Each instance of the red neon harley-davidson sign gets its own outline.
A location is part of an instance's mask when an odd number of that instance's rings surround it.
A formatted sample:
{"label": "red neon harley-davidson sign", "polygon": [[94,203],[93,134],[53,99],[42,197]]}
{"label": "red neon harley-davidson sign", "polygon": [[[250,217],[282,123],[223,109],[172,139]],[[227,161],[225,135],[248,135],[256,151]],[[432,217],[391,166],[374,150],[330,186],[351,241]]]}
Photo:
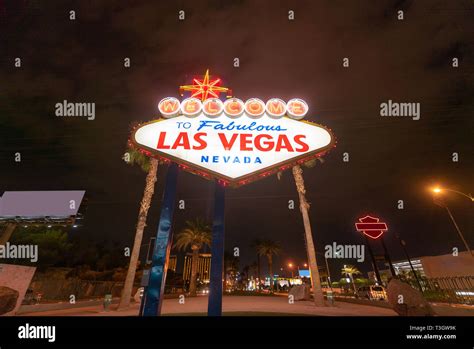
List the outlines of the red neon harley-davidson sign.
{"label": "red neon harley-davidson sign", "polygon": [[379,218],[368,216],[364,216],[366,217],[359,218],[359,222],[355,224],[357,231],[361,232],[365,235],[373,239],[377,239],[382,236],[383,233],[388,230],[386,223],[380,222]]}

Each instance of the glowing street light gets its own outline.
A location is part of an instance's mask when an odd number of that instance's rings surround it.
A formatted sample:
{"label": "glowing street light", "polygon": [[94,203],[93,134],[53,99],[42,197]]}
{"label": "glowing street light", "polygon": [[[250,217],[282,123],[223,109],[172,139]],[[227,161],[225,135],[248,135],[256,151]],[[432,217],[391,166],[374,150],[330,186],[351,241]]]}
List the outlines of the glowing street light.
{"label": "glowing street light", "polygon": [[293,263],[288,263],[287,267],[288,265],[288,267],[291,271],[291,277],[294,278],[293,265],[294,267]]}
{"label": "glowing street light", "polygon": [[466,197],[472,201],[470,202],[474,202],[474,197],[470,194],[466,194],[462,192],[456,190],[444,188],[437,186],[431,189],[434,194],[441,194],[446,191],[449,192],[453,192],[463,196]]}
{"label": "glowing street light", "polygon": [[443,191],[447,191],[452,192],[459,194],[468,198],[473,202],[474,202],[474,198],[469,194],[470,195],[455,190],[443,188],[442,188],[438,186],[431,189],[434,194],[434,196],[433,196],[435,204],[436,204],[442,207],[446,208],[447,212],[455,227],[468,252],[470,253],[473,258],[474,256],[474,255],[463,235],[452,214],[449,208],[446,203],[442,200],[440,200],[439,196]]}

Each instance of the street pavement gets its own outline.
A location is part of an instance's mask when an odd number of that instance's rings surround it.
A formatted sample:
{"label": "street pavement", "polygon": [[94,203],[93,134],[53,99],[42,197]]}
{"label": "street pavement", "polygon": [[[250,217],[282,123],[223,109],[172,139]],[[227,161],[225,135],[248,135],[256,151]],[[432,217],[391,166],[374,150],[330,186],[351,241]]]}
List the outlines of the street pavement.
{"label": "street pavement", "polygon": [[[244,316],[246,312],[256,315],[255,313],[270,313],[298,315],[327,316],[395,316],[397,315],[393,310],[380,307],[355,304],[343,302],[336,302],[335,306],[317,307],[310,301],[296,301],[292,304],[288,303],[288,298],[284,297],[248,296],[225,296],[223,299],[223,313],[237,313]],[[116,311],[117,305],[111,305],[110,311],[104,311],[103,307],[99,305],[78,308],[58,310],[49,310],[40,312],[22,313],[21,316],[137,316],[139,308],[138,304],[133,304],[129,309]],[[184,299],[184,304],[180,303],[179,299],[165,299],[162,308],[162,315],[178,315],[182,314],[189,315],[206,315],[207,311],[207,296],[200,296],[198,297],[189,297]]]}

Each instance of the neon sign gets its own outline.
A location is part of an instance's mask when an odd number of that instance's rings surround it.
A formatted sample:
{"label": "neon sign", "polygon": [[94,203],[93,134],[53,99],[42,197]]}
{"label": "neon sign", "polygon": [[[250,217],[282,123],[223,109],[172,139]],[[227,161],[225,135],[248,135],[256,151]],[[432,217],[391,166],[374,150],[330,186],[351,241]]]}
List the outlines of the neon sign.
{"label": "neon sign", "polygon": [[[322,155],[334,146],[335,141],[331,132],[323,126],[305,121],[300,121],[309,111],[308,105],[303,99],[293,98],[286,102],[279,98],[272,98],[265,102],[258,98],[251,98],[245,101],[234,97],[221,101],[216,95],[221,92],[228,92],[228,88],[213,89],[221,81],[209,79],[208,70],[204,79],[195,81],[195,85],[182,86],[180,90],[190,92],[191,96],[181,101],[174,97],[163,98],[158,104],[158,109],[163,118],[146,123],[134,130],[131,139],[131,143],[149,156],[153,156],[178,163],[181,168],[209,179],[216,178],[225,185],[239,186],[289,168],[294,165]],[[213,87],[205,89],[205,85]]]}
{"label": "neon sign", "polygon": [[158,104],[158,108],[163,117],[168,118],[174,117],[180,114],[190,117],[194,117],[202,111],[209,117],[217,117],[221,115],[225,115],[231,118],[237,118],[245,114],[245,115],[256,120],[266,114],[271,118],[276,119],[282,118],[286,113],[290,117],[297,120],[303,119],[309,109],[305,101],[299,98],[291,99],[286,103],[282,100],[278,98],[272,98],[265,103],[261,100],[257,98],[251,98],[245,102],[237,98],[233,98],[229,99],[224,102],[217,98],[210,98],[202,102],[198,99],[193,97],[187,98],[180,102],[176,97],[165,97]]}
{"label": "neon sign", "polygon": [[211,79],[209,74],[209,70],[207,70],[203,78],[204,79],[195,78],[193,79],[194,85],[186,85],[179,87],[182,95],[184,91],[188,91],[192,93],[191,97],[195,98],[199,98],[203,101],[209,98],[218,98],[220,93],[229,92],[229,88],[219,86],[221,79]]}
{"label": "neon sign", "polygon": [[382,236],[383,233],[388,230],[386,223],[380,222],[379,218],[368,216],[364,216],[366,217],[359,218],[359,222],[355,224],[357,231],[361,232],[365,235],[373,239],[377,239]]}

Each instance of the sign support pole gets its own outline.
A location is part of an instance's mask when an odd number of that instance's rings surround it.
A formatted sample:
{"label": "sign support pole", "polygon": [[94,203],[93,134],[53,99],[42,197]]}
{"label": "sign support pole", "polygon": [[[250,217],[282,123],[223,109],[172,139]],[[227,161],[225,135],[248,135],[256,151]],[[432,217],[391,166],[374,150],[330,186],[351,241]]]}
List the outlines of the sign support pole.
{"label": "sign support pole", "polygon": [[423,288],[418,277],[414,268],[410,257],[406,249],[406,242],[402,239],[401,238],[399,234],[395,234],[396,238],[398,239],[401,246],[407,259],[410,266],[412,272],[419,288],[420,292],[423,293]]}
{"label": "sign support pole", "polygon": [[211,259],[210,280],[210,287],[208,305],[208,316],[222,316],[222,301],[224,260],[224,243],[225,227],[224,223],[225,213],[225,187],[216,181],[215,184],[214,209],[214,216],[212,232],[212,240],[211,251],[212,255]]}
{"label": "sign support pole", "polygon": [[381,240],[385,255],[385,258],[388,263],[390,268],[390,272],[391,272],[393,278],[398,278],[397,276],[391,260],[390,256],[388,252],[388,250],[385,244],[383,237],[381,237]]}
{"label": "sign support pole", "polygon": [[143,316],[157,316],[161,314],[161,309],[164,291],[170,251],[172,243],[172,221],[175,204],[176,191],[177,183],[178,167],[176,163],[171,163],[168,169],[163,197],[159,224],[154,248],[152,258],[152,265],[150,271],[149,283],[146,294]]}
{"label": "sign support pole", "polygon": [[377,281],[379,285],[382,285],[382,282],[378,268],[377,263],[374,256],[370,243],[367,237],[367,235],[365,238],[367,247],[372,260],[372,263],[376,278]]}

